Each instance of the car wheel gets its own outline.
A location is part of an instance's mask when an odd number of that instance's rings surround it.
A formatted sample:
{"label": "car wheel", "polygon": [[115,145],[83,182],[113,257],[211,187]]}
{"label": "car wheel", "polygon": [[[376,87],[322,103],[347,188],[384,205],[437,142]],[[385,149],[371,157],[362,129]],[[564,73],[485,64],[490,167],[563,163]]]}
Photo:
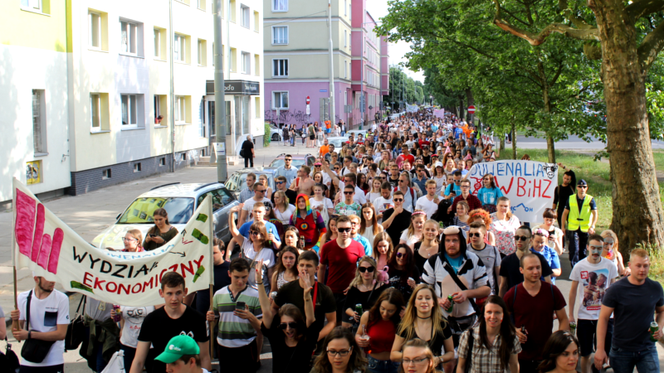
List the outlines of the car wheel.
{"label": "car wheel", "polygon": [[275,133],[273,134],[272,135],[272,141],[280,141],[280,139],[279,134]]}

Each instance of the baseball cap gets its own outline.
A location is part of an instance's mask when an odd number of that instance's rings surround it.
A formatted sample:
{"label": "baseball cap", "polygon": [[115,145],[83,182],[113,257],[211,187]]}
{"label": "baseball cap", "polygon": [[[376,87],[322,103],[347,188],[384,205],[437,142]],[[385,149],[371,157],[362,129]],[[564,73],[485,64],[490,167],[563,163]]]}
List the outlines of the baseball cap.
{"label": "baseball cap", "polygon": [[191,337],[184,335],[179,335],[174,337],[168,342],[167,346],[163,352],[154,359],[167,364],[172,364],[184,355],[197,355],[200,353],[200,349],[196,341]]}
{"label": "baseball cap", "polygon": [[442,162],[438,161],[439,162],[435,162],[435,167],[443,167],[443,166]]}
{"label": "baseball cap", "polygon": [[583,179],[581,179],[577,182],[577,186],[587,186],[587,182]]}

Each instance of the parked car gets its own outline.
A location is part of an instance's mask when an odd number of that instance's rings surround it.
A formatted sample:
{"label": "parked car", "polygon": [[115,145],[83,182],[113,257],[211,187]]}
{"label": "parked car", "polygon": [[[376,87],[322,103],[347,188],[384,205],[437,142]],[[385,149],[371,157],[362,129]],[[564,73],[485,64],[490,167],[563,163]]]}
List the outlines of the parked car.
{"label": "parked car", "polygon": [[183,184],[177,183],[167,184],[155,187],[149,191],[138,196],[127,208],[123,213],[119,214],[116,222],[93,239],[92,244],[103,249],[110,248],[121,250],[124,246],[122,239],[129,229],[140,229],[144,239],[148,230],[154,225],[153,218],[153,212],[159,208],[163,208],[167,211],[170,224],[181,231],[192,217],[196,209],[207,195],[211,195],[213,206],[214,235],[226,242],[230,241],[231,237],[228,225],[228,215],[231,208],[239,204],[234,194],[218,182],[204,184],[200,183],[191,183]]}
{"label": "parked car", "polygon": [[367,130],[350,130],[346,132],[346,137],[348,137],[352,134],[356,139],[359,133],[360,135],[361,133],[362,137],[366,138],[366,136]]}
{"label": "parked car", "polygon": [[272,123],[269,124],[270,128],[270,135],[271,141],[282,141],[283,137],[282,130],[278,128],[278,126]]}
{"label": "parked car", "polygon": [[[298,168],[303,165],[308,165],[309,167],[313,167],[315,160],[315,156],[311,154],[291,154],[292,158],[291,166]],[[268,168],[276,169],[276,168],[284,166],[285,162],[284,160],[286,153],[282,153],[275,158],[269,165]]]}
{"label": "parked car", "polygon": [[258,179],[263,174],[267,176],[269,186],[273,191],[277,189],[275,188],[274,175],[275,169],[264,169],[248,168],[237,171],[230,175],[226,183],[225,182],[225,187],[234,194],[235,198],[239,198],[239,195],[241,191],[247,188],[246,182],[246,178],[249,173],[254,173]]}
{"label": "parked car", "polygon": [[336,151],[339,151],[343,145],[344,144],[348,141],[348,137],[328,137],[327,139],[329,144],[334,145]]}

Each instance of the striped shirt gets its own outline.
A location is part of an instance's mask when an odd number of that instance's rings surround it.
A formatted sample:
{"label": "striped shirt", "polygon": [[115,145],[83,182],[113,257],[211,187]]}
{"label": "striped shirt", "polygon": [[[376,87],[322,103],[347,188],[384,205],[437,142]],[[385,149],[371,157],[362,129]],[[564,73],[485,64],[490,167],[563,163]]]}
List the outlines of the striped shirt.
{"label": "striped shirt", "polygon": [[258,318],[262,318],[262,313],[259,301],[257,290],[248,286],[238,294],[237,299],[233,299],[228,285],[215,293],[213,300],[213,309],[215,313],[219,313],[219,320],[217,341],[222,347],[235,348],[246,346],[256,338],[256,331],[248,320],[238,317],[234,313],[238,301],[245,302],[248,311]]}

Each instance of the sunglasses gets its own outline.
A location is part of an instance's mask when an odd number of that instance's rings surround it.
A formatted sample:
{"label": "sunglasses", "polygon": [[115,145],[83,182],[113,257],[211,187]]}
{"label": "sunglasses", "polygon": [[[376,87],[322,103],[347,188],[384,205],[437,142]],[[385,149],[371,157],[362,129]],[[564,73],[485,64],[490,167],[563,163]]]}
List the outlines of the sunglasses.
{"label": "sunglasses", "polygon": [[282,181],[277,181],[276,184],[283,184],[286,182]]}
{"label": "sunglasses", "polygon": [[251,231],[250,230],[249,235],[259,235],[260,233],[261,232]]}
{"label": "sunglasses", "polygon": [[354,192],[344,192],[345,195],[350,195],[354,194]]}
{"label": "sunglasses", "polygon": [[406,256],[406,253],[397,252],[396,255],[397,258],[401,258]]}
{"label": "sunglasses", "polygon": [[515,235],[514,237],[515,241],[519,241],[519,240],[523,242],[527,241],[530,238],[526,236],[519,236]]}
{"label": "sunglasses", "polygon": [[373,267],[359,267],[358,269],[361,273],[370,272],[374,272],[375,268]]}
{"label": "sunglasses", "polygon": [[403,199],[394,199],[393,198],[394,202],[403,202]]}
{"label": "sunglasses", "polygon": [[470,233],[468,234],[470,238],[471,237],[475,237],[479,238],[481,237],[481,233],[477,232],[475,233]]}
{"label": "sunglasses", "polygon": [[341,233],[346,233],[351,231],[351,228],[349,227],[345,228],[337,228],[338,232]]}
{"label": "sunglasses", "polygon": [[577,186],[577,188],[586,189],[587,189],[587,186]]}
{"label": "sunglasses", "polygon": [[297,327],[297,323],[295,322],[290,322],[288,323],[283,323],[279,324],[278,328],[282,330],[286,330],[287,328],[287,327],[291,329],[296,329]]}
{"label": "sunglasses", "polygon": [[266,190],[255,190],[255,192],[262,193],[266,192],[264,191]]}
{"label": "sunglasses", "polygon": [[292,161],[292,159],[287,159],[289,158],[285,159],[285,161]]}

